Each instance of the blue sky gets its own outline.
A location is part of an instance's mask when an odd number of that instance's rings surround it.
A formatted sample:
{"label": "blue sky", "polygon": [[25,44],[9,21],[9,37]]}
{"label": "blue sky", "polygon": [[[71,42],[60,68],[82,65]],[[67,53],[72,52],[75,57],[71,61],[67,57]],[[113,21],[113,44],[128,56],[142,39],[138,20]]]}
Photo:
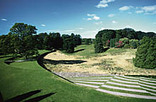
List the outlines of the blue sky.
{"label": "blue sky", "polygon": [[98,31],[104,29],[119,29],[123,28],[128,27],[132,28],[138,31],[139,30],[147,32],[156,32],[156,0],[0,0],[0,35],[3,34],[7,34],[14,23],[18,22],[19,23],[24,23],[36,26],[37,30],[38,33],[45,32],[59,32],[62,34],[71,34],[69,33],[81,34],[82,37],[89,38],[94,38]]}

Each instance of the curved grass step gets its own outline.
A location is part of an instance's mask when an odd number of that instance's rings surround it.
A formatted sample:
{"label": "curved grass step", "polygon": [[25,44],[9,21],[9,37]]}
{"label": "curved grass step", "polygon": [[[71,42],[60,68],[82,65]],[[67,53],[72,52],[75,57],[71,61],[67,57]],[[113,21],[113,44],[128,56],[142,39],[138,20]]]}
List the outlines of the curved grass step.
{"label": "curved grass step", "polygon": [[156,89],[156,86],[147,85],[145,84],[139,83],[140,86],[145,87],[143,86],[151,88]]}
{"label": "curved grass step", "polygon": [[85,86],[95,88],[99,88],[99,86],[95,85],[84,84],[80,83],[74,83],[78,85]]}
{"label": "curved grass step", "polygon": [[129,79],[134,79],[134,80],[138,79],[139,81],[140,77],[133,77],[121,75],[119,76],[121,77]]}
{"label": "curved grass step", "polygon": [[133,82],[138,82],[139,80],[138,78],[137,80],[135,79],[124,78],[119,76],[115,76],[114,79],[119,79],[120,80]]}
{"label": "curved grass step", "polygon": [[98,84],[103,85],[105,83],[99,82],[93,82],[81,81],[74,81],[77,83],[84,83],[88,84],[86,83],[91,84]]}
{"label": "curved grass step", "polygon": [[140,78],[141,81],[147,82],[156,83],[156,81],[152,80],[148,80],[146,79]]}
{"label": "curved grass step", "polygon": [[139,81],[139,83],[142,83],[148,85],[156,86],[156,83],[145,82],[143,81]]}
{"label": "curved grass step", "polygon": [[92,80],[88,79],[89,80],[70,80],[74,82],[79,81],[86,81],[99,82],[105,82],[109,80],[97,80],[93,79],[95,80],[90,79]]}
{"label": "curved grass step", "polygon": [[141,88],[149,92],[150,94],[155,95],[156,95],[156,90],[151,89],[143,87]]}
{"label": "curved grass step", "polygon": [[136,89],[125,88],[112,86],[106,85],[101,85],[101,87],[113,89],[121,90],[128,91],[137,92],[144,93],[148,93],[146,90]]}
{"label": "curved grass step", "polygon": [[111,77],[86,77],[82,78],[68,78],[71,80],[107,80],[113,78]]}
{"label": "curved grass step", "polygon": [[120,86],[128,87],[137,88],[142,88],[138,85],[133,85],[125,84],[114,82],[108,81],[110,82],[105,83],[108,84],[110,84]]}
{"label": "curved grass step", "polygon": [[96,89],[98,91],[110,94],[115,95],[129,97],[137,98],[148,99],[152,99],[156,100],[156,97],[152,96],[142,95],[133,94],[120,92],[108,91],[109,90],[99,89],[100,88]]}
{"label": "curved grass step", "polygon": [[156,81],[156,78],[152,78],[140,77],[140,79],[148,80],[155,81]]}
{"label": "curved grass step", "polygon": [[134,84],[137,85],[138,83],[139,82],[134,82],[126,81],[115,79],[110,79],[110,80],[118,82],[130,84]]}

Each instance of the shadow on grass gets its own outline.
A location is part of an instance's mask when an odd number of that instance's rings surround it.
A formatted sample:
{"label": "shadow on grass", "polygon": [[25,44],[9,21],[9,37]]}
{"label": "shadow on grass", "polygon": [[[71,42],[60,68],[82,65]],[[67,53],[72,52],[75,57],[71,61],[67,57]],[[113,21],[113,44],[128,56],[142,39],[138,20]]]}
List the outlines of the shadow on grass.
{"label": "shadow on grass", "polygon": [[61,78],[71,83],[75,83],[59,75],[48,69],[46,67],[44,64],[45,64],[44,61],[45,60],[44,57],[45,56],[50,53],[54,52],[56,51],[50,51],[52,52],[48,52],[41,55],[37,58],[37,61],[39,65],[48,71]]}
{"label": "shadow on grass", "polygon": [[110,48],[104,48],[103,50],[104,52],[108,50]]}
{"label": "shadow on grass", "polygon": [[74,51],[74,53],[79,52],[84,50],[86,49],[81,49]]}
{"label": "shadow on grass", "polygon": [[51,64],[57,65],[58,64],[80,64],[85,62],[87,61],[79,60],[54,60],[44,59],[44,62]]}
{"label": "shadow on grass", "polygon": [[[27,93],[21,94],[23,95],[19,95],[17,96],[12,98],[5,101],[4,101],[1,93],[0,94],[0,102],[21,102],[22,101],[38,93],[42,91],[40,90],[34,90],[36,91],[31,91]],[[56,93],[49,93],[44,95],[43,95],[33,98],[29,99],[23,102],[37,102],[46,98]]]}

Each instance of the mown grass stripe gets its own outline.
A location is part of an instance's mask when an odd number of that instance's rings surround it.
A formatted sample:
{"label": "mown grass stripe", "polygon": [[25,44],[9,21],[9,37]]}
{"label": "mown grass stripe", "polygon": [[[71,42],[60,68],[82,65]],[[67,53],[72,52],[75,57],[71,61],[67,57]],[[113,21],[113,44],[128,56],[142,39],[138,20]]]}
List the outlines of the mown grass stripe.
{"label": "mown grass stripe", "polygon": [[152,99],[156,100],[156,97],[152,96],[140,95],[132,94],[119,92],[110,91],[102,89],[97,89],[95,90],[100,91],[106,93],[115,95],[128,97],[139,98],[148,99]]}
{"label": "mown grass stripe", "polygon": [[75,83],[75,84],[85,86],[95,88],[99,88],[99,86],[86,84],[79,83]]}
{"label": "mown grass stripe", "polygon": [[148,78],[142,77],[139,79],[151,80],[152,81],[156,81],[156,79],[154,78]]}
{"label": "mown grass stripe", "polygon": [[73,80],[73,79],[76,80],[83,80],[81,79],[85,80],[85,79],[89,80],[94,79],[92,80],[97,79],[111,79],[113,77],[86,77],[82,78],[67,78]]}
{"label": "mown grass stripe", "polygon": [[140,88],[140,86],[136,85],[131,85],[127,84],[129,85],[125,84],[118,83],[112,82],[108,82],[105,84],[111,84],[120,86],[131,87],[136,88]]}
{"label": "mown grass stripe", "polygon": [[109,80],[109,82],[113,82],[118,83],[130,85],[139,85],[139,83],[135,84],[137,83],[133,84],[135,83],[126,83],[117,81],[111,80]]}
{"label": "mown grass stripe", "polygon": [[155,92],[156,92],[156,90],[151,89],[143,87],[142,88],[148,91]]}
{"label": "mown grass stripe", "polygon": [[126,81],[115,79],[111,79],[111,80],[124,83],[134,84],[138,84],[138,82],[132,82]]}
{"label": "mown grass stripe", "polygon": [[143,86],[150,87],[156,89],[156,87],[154,86],[152,86],[144,84],[139,83],[141,87],[142,86],[145,87]]}
{"label": "mown grass stripe", "polygon": [[105,82],[109,80],[70,80],[73,81],[86,81],[99,82]]}
{"label": "mown grass stripe", "polygon": [[100,84],[101,85],[105,83],[96,82],[92,82],[80,81],[76,81],[76,83],[80,83],[78,82],[85,83],[96,84]]}
{"label": "mown grass stripe", "polygon": [[154,83],[156,83],[156,81],[144,79],[139,79],[142,81]]}
{"label": "mown grass stripe", "polygon": [[135,92],[148,93],[148,92],[144,90],[136,89],[124,88],[112,86],[106,85],[101,85],[101,87],[103,87],[107,88],[120,90],[129,91]]}
{"label": "mown grass stripe", "polygon": [[156,86],[156,84],[154,83],[152,83],[141,81],[138,82],[141,83],[149,85]]}
{"label": "mown grass stripe", "polygon": [[122,86],[111,84],[107,84],[109,83],[105,84],[106,85],[118,87],[124,88],[128,88],[139,89],[143,89],[141,87],[135,88],[137,87],[132,87]]}
{"label": "mown grass stripe", "polygon": [[138,82],[140,80],[129,79],[117,76],[113,77],[116,79],[119,79],[129,81],[134,82]]}
{"label": "mown grass stripe", "polygon": [[110,88],[102,87],[99,88],[102,89],[103,89],[116,92],[120,92],[133,94],[142,95],[153,96],[155,95],[151,95],[148,91],[148,93],[137,92],[131,91],[122,90]]}
{"label": "mown grass stripe", "polygon": [[120,75],[122,76],[119,76],[124,78],[131,79],[140,79],[140,77],[132,77]]}

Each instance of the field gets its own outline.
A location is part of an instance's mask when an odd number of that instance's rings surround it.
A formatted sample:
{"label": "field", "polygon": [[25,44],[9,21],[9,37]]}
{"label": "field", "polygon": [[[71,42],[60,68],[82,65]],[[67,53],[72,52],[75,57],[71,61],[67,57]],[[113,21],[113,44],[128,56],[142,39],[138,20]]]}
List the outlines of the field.
{"label": "field", "polygon": [[132,60],[135,56],[136,49],[129,49],[113,48],[109,49],[105,52],[100,54],[95,54],[94,51],[94,45],[83,45],[76,47],[75,52],[75,53],[68,55],[70,54],[63,53],[59,51],[52,53],[51,53],[46,56],[45,57],[45,61],[47,68],[55,72],[78,72],[82,73],[99,74],[108,74],[127,75],[156,75],[156,70],[154,69],[149,69],[137,68],[133,65],[133,61]]}
{"label": "field", "polygon": [[[11,56],[7,55],[9,56],[0,56],[0,90],[4,100],[10,101],[13,102],[14,100],[23,101],[40,101],[38,100],[45,102],[106,102],[104,101],[113,102],[152,102],[155,100],[151,99],[145,99],[133,98],[118,96],[112,95],[110,94],[97,91],[95,89],[74,84],[64,80],[57,76],[51,73],[39,66],[36,60],[32,61],[22,62],[16,63],[12,63],[9,65],[4,63],[4,60],[10,58]],[[91,47],[94,45],[89,45],[88,48],[89,52],[86,50],[80,51],[69,56],[60,52],[58,53],[57,51],[56,55],[58,54],[61,56],[52,56],[56,59],[54,60],[49,60],[53,62],[54,63],[48,64],[52,67],[53,64],[57,69],[60,63],[62,63],[63,65],[67,65],[71,67],[73,67],[71,64],[78,63],[83,65],[85,69],[90,68],[85,66],[99,63],[99,59],[96,63],[92,61],[92,59],[97,57],[98,58],[101,56],[105,57],[105,53],[99,54],[95,54],[93,53],[93,49]],[[86,48],[87,46],[80,46],[75,50],[78,50],[82,48]],[[116,51],[114,52],[110,50],[108,54],[112,54],[111,55],[116,53]],[[40,54],[47,52],[48,51],[40,51]],[[87,62],[84,60],[91,60],[91,62]],[[66,68],[61,67],[61,71]],[[68,61],[65,61],[67,57],[68,57]],[[104,69],[98,69],[98,70],[102,71]],[[57,62],[56,60],[57,57],[59,58]],[[93,58],[91,57],[94,56]],[[77,59],[76,61],[74,60]]]}

